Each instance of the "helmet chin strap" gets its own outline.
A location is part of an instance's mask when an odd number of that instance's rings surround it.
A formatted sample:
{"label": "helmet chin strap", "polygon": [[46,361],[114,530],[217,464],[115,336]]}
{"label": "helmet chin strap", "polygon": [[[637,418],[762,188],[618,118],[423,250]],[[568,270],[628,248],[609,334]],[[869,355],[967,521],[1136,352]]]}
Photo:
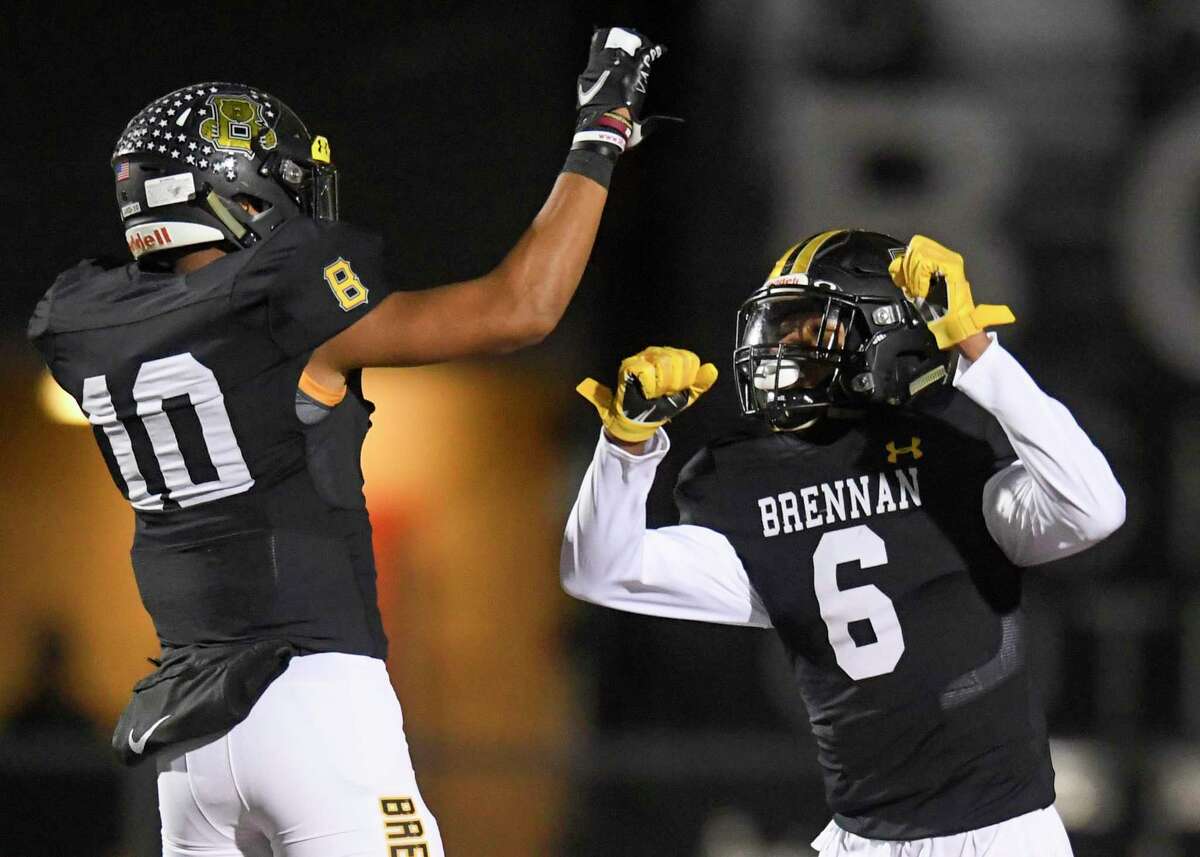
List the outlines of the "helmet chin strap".
{"label": "helmet chin strap", "polygon": [[852,420],[861,418],[864,413],[864,409],[840,407],[830,404],[816,412],[811,418],[796,426],[779,426],[768,419],[767,424],[773,432],[796,432],[811,429],[824,420]]}
{"label": "helmet chin strap", "polygon": [[774,424],[770,424],[771,430],[775,432],[793,432],[802,431],[810,428],[817,424],[822,418],[821,414],[803,423],[794,427],[781,427]]}
{"label": "helmet chin strap", "polygon": [[[773,432],[796,432],[811,428],[821,421],[827,414],[830,406],[809,407],[812,417],[799,424],[795,425],[783,425],[764,412],[763,416],[768,425]],[[781,416],[785,419],[791,416],[787,409],[778,409],[782,412]]]}

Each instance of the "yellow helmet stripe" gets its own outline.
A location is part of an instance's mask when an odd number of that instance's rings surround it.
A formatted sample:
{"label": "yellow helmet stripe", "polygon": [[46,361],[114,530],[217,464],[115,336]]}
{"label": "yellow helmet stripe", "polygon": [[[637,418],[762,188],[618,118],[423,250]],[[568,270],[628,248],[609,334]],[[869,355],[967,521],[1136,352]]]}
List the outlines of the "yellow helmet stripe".
{"label": "yellow helmet stripe", "polygon": [[803,273],[807,274],[812,261],[818,251],[833,237],[843,233],[845,229],[835,229],[821,233],[808,241],[795,259],[793,265],[787,270],[783,270],[780,274]]}
{"label": "yellow helmet stripe", "polygon": [[778,260],[768,276],[768,280],[783,275],[785,268],[789,270],[802,248],[802,244],[796,244],[790,248]]}

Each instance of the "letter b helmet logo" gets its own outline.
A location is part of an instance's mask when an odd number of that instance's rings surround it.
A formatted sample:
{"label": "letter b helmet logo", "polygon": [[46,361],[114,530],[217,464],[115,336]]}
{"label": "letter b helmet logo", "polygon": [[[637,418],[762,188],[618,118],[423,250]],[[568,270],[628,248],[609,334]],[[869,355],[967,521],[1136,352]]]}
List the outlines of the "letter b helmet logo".
{"label": "letter b helmet logo", "polygon": [[263,115],[263,105],[247,98],[217,94],[209,97],[207,103],[211,115],[200,123],[199,134],[219,150],[238,153],[253,159],[252,141],[261,134],[260,145],[263,149],[272,149],[278,144],[275,132],[268,127]]}

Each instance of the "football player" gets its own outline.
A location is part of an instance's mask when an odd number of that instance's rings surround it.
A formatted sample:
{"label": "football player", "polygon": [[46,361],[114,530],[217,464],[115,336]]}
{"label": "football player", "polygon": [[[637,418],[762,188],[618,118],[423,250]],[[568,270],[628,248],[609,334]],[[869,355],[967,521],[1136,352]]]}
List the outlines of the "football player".
{"label": "football player", "polygon": [[411,365],[509,351],[538,342],[554,328],[578,284],[594,240],[615,162],[645,131],[642,110],[652,64],[664,50],[631,29],[597,29],[576,92],[577,122],[564,168],[532,225],[495,269],[475,279],[422,291],[395,291],[381,265],[381,239],[338,221],[335,171],[327,139],[314,135],[279,98],[249,86],[217,82],[183,87],[150,103],[127,124],[112,155],[116,194],[133,262],[84,261],[58,278],[37,307],[28,332],[56,378],[87,415],[114,480],[135,511],[133,572],[163,648],[157,669],[136,686],[113,739],[127,762],[156,756],[164,855],[442,855],[438,826],[418,792],[402,727],[401,711],[385,671],[386,642],[378,612],[370,527],[363,499],[359,455],[372,409],[359,381],[362,367]]}
{"label": "football player", "polygon": [[879,233],[832,229],[791,247],[738,312],[734,371],[743,413],[757,419],[752,429],[709,443],[683,469],[676,488],[680,525],[647,530],[644,505],[658,465],[670,447],[663,425],[711,386],[718,372],[688,351],[654,347],[622,362],[615,392],[588,379],[578,388],[600,411],[604,427],[567,526],[561,560],[561,582],[568,593],[594,603],[643,614],[776,629],[790,657],[816,742],[833,820],[812,844],[823,855],[969,855],[1062,857],[1072,852],[1058,815],[1043,712],[1032,687],[1021,608],[1021,569],[1082,551],[1116,530],[1124,520],[1124,495],[1103,456],[1060,403],[1047,396],[985,327],[1014,321],[1007,307],[974,304],[961,256],[920,235],[907,245]]}

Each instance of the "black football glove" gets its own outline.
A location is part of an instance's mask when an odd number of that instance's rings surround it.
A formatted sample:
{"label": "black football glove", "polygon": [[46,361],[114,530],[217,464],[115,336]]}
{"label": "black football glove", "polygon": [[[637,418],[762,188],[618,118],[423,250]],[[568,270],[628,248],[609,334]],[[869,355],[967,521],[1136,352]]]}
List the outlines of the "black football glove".
{"label": "black football glove", "polygon": [[[636,31],[624,28],[597,28],[592,37],[587,67],[577,80],[576,92],[577,122],[571,150],[566,169],[585,174],[607,186],[612,165],[625,149],[637,145],[658,124],[664,121],[683,121],[670,117],[642,117],[652,63],[665,53],[666,47],[651,42]],[[629,119],[616,112],[621,108],[628,108]],[[608,164],[598,163],[594,156],[601,156]]]}

